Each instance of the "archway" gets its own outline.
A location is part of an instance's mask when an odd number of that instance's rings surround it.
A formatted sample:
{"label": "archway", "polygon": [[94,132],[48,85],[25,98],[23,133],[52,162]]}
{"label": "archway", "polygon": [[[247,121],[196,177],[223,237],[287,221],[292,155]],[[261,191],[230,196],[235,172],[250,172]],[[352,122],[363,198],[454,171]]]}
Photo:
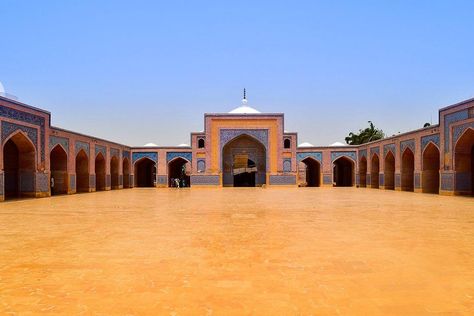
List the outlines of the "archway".
{"label": "archway", "polygon": [[50,155],[50,159],[51,183],[51,195],[67,194],[68,190],[67,163],[68,163],[67,154],[61,145],[58,144],[51,150]]}
{"label": "archway", "polygon": [[464,133],[459,139],[456,144],[455,149],[455,161],[456,183],[456,193],[461,194],[467,194],[474,195],[474,129],[467,129]]}
{"label": "archway", "polygon": [[96,184],[96,191],[101,191],[105,190],[106,186],[106,165],[104,156],[100,153],[96,156],[95,163]]}
{"label": "archway", "polygon": [[34,145],[25,135],[20,132],[13,136],[4,144],[3,151],[4,181],[4,195],[6,199],[21,197],[34,196],[35,188],[35,169],[36,162],[35,158],[36,154]]}
{"label": "archway", "polygon": [[76,157],[75,169],[76,173],[76,191],[79,192],[88,192],[90,191],[89,176],[89,160],[87,154],[83,151],[85,150],[80,150]]}
{"label": "archway", "polygon": [[333,171],[333,182],[336,187],[343,187],[352,186],[353,184],[354,162],[350,159],[344,156],[343,156],[334,161],[333,166],[334,164]]}
{"label": "archway", "polygon": [[123,161],[122,169],[123,171],[123,188],[130,188],[130,163],[128,158],[124,158]]}
{"label": "archway", "polygon": [[365,156],[362,156],[359,163],[359,177],[360,187],[366,187],[367,185],[367,178],[366,180],[367,174],[367,160]]}
{"label": "archway", "polygon": [[395,158],[392,152],[390,150],[385,157],[384,164],[384,188],[388,190],[394,190],[395,188]]}
{"label": "archway", "polygon": [[117,157],[113,156],[111,159],[110,165],[111,175],[111,189],[119,189],[120,185],[119,180],[119,161]]}
{"label": "archway", "polygon": [[222,160],[223,182],[223,186],[260,186],[266,183],[266,150],[263,144],[251,136],[246,135],[242,135],[235,138],[226,144],[222,151]]}
{"label": "archway", "polygon": [[372,156],[371,165],[371,188],[379,188],[379,177],[380,169],[379,162],[379,158],[377,154],[375,154]]}
{"label": "archway", "polygon": [[401,190],[404,191],[414,191],[414,153],[410,150],[412,149],[406,148],[402,155],[401,178]]}
{"label": "archway", "polygon": [[302,165],[303,165],[300,171],[304,177],[305,181],[307,187],[319,187],[320,185],[320,163],[316,160],[310,157],[307,157],[301,161]]}
{"label": "archway", "polygon": [[188,160],[178,157],[168,162],[168,187],[176,187],[175,179],[179,179],[180,187],[190,187],[190,180],[191,164]]}
{"label": "archway", "polygon": [[155,185],[156,173],[156,169],[155,162],[145,157],[135,162],[134,175],[135,173],[135,186],[140,187],[154,187]]}
{"label": "archway", "polygon": [[429,143],[425,149],[423,153],[422,179],[422,193],[432,193],[439,194],[439,180],[440,158],[440,153],[437,147],[433,143]]}

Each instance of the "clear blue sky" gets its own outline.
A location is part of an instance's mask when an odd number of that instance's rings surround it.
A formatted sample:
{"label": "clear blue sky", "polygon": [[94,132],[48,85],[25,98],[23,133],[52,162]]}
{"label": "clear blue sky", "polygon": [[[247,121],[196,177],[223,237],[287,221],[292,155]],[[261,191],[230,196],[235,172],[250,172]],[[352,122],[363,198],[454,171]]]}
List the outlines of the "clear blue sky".
{"label": "clear blue sky", "polygon": [[0,79],[9,93],[17,95],[21,101],[52,111],[53,125],[132,145],[141,145],[149,141],[168,146],[189,141],[189,132],[203,130],[203,112],[226,112],[239,105],[243,87],[247,88],[250,105],[264,112],[285,112],[286,129],[299,132],[299,140],[321,145],[343,140],[349,131],[365,127],[367,120],[372,120],[389,135],[418,128],[431,119],[436,123],[439,108],[474,96],[474,1],[156,1],[32,1],[0,0],[0,26],[2,37],[0,43]]}

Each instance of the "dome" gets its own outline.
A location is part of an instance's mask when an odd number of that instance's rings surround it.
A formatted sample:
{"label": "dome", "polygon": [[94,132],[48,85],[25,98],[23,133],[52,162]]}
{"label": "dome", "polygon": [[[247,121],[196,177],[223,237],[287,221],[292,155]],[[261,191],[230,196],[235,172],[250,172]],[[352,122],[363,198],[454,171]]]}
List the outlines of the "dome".
{"label": "dome", "polygon": [[342,146],[346,146],[346,144],[340,142],[336,142],[331,144],[328,146],[335,147]]}
{"label": "dome", "polygon": [[178,147],[190,147],[190,145],[182,143],[183,144],[179,144]]}
{"label": "dome", "polygon": [[298,147],[314,147],[314,145],[308,142],[304,142],[300,144],[299,143]]}
{"label": "dome", "polygon": [[145,147],[157,147],[158,145],[154,143],[148,143],[143,146]]}
{"label": "dome", "polygon": [[0,95],[5,95],[5,90],[3,85],[0,81]]}
{"label": "dome", "polygon": [[261,113],[261,112],[251,107],[246,105],[243,105],[236,108],[229,112],[231,114],[257,114]]}

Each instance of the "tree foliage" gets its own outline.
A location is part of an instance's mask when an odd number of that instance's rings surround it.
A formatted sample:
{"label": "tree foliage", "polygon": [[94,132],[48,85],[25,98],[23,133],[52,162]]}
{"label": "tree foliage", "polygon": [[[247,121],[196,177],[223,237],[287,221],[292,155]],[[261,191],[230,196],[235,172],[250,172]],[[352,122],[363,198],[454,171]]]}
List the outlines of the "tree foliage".
{"label": "tree foliage", "polygon": [[362,144],[381,139],[383,139],[385,136],[384,132],[380,129],[376,128],[372,121],[368,121],[369,125],[369,127],[362,129],[359,130],[359,133],[355,133],[351,132],[348,134],[350,135],[345,138],[346,143],[350,145],[358,145]]}

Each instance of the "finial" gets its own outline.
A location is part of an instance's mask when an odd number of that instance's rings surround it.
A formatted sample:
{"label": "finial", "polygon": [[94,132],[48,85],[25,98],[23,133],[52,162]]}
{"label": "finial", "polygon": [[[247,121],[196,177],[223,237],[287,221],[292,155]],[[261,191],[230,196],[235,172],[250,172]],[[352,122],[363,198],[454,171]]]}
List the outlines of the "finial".
{"label": "finial", "polygon": [[246,90],[244,87],[243,94],[242,105],[244,105],[244,107],[247,103],[248,102],[246,98]]}

